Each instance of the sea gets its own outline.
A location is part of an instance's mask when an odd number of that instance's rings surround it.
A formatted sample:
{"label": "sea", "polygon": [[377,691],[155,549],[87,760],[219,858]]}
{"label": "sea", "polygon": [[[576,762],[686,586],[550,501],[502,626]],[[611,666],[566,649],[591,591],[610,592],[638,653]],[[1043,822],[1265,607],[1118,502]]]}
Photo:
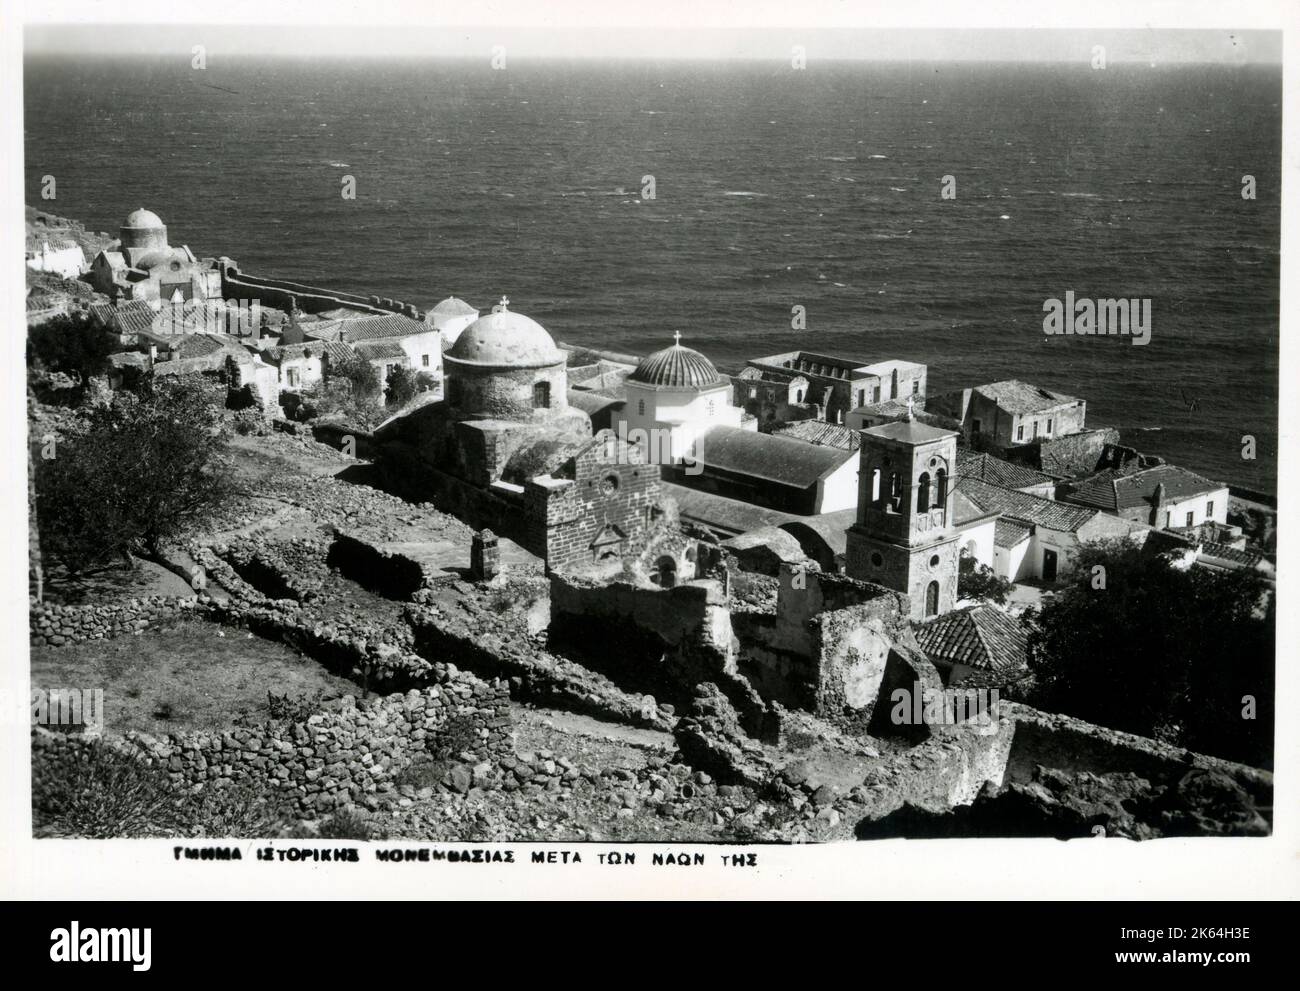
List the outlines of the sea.
{"label": "sea", "polygon": [[[1088,425],[1118,427],[1125,443],[1224,481],[1268,492],[1276,488],[1282,70],[1268,66],[934,62],[810,62],[803,71],[775,61],[510,61],[503,71],[482,60],[213,57],[196,70],[189,57],[28,57],[24,75],[26,202],[113,233],[131,209],[149,207],[198,255],[230,255],[245,271],[429,305],[455,294],[486,311],[502,295],[562,341],[641,354],[672,344],[674,333],[729,372],[756,356],[797,349],[872,361],[897,358],[927,363],[931,393],[1015,377],[1088,400]],[[1044,302],[1075,297],[1151,299],[1151,343],[1136,347],[1128,337],[1045,336]],[[55,176],[56,200],[41,201],[44,176]],[[1242,458],[1245,436],[1255,437],[1255,459]],[[356,199],[341,195],[350,176]]]}

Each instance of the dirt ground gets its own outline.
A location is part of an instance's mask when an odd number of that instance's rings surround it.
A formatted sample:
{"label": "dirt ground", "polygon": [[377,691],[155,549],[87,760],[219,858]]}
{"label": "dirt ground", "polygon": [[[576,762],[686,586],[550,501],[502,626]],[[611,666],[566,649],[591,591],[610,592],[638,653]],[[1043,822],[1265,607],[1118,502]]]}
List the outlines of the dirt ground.
{"label": "dirt ground", "polygon": [[201,620],[186,620],[138,634],[60,647],[32,647],[31,676],[33,689],[71,688],[104,690],[104,729],[117,735],[133,729],[156,735],[185,730],[226,730],[242,718],[255,723],[269,719],[267,692],[299,697],[323,692],[326,699],[359,692],[352,682],[330,675],[320,665],[285,646]]}

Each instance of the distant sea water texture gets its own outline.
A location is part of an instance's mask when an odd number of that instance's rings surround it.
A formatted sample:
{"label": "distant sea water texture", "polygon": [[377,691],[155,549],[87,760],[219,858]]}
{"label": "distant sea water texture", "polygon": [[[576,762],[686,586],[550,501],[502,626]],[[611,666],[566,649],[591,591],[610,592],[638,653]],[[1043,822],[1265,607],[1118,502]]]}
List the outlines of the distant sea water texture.
{"label": "distant sea water texture", "polygon": [[[732,372],[753,356],[799,349],[872,361],[898,357],[927,363],[933,392],[1015,377],[1088,400],[1088,424],[1119,426],[1125,442],[1221,480],[1270,491],[1276,486],[1281,70],[1261,67],[1035,65],[834,63],[791,74],[761,63],[531,62],[499,72],[470,61],[213,58],[201,81],[186,60],[31,58],[25,72],[26,198],[39,205],[42,176],[56,175],[59,195],[45,207],[111,232],[133,208],[147,206],[200,255],[231,255],[245,271],[408,300],[423,308],[454,294],[484,309],[502,295],[567,342],[641,353],[670,345],[674,332]],[[1125,339],[1044,336],[1042,303],[1069,290],[1080,296],[1151,298],[1153,338],[1142,348]],[[1240,197],[1244,173],[1255,176],[1256,199]],[[1256,438],[1256,460],[1242,459],[1243,435]],[[355,179],[356,200],[341,198],[342,177]],[[806,330],[791,327],[794,306],[806,309]],[[945,175],[955,182],[956,199],[941,198]]]}

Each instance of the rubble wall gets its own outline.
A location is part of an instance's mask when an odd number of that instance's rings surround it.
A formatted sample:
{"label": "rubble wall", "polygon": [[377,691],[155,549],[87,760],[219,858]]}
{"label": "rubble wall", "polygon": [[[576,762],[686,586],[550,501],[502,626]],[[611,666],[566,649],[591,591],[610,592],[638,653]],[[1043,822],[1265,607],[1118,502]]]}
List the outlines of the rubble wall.
{"label": "rubble wall", "polygon": [[[233,783],[248,783],[260,789],[282,792],[304,816],[354,804],[376,809],[396,800],[394,778],[417,758],[437,749],[442,731],[455,721],[457,743],[466,739],[466,728],[478,741],[470,752],[480,760],[496,759],[514,752],[507,686],[463,677],[456,682],[358,703],[351,695],[299,722],[282,722],[216,732],[186,732],[157,737],[135,732],[104,739],[104,743],[167,771],[177,788],[192,792]],[[86,737],[37,729],[33,733],[33,752],[90,746]]]}

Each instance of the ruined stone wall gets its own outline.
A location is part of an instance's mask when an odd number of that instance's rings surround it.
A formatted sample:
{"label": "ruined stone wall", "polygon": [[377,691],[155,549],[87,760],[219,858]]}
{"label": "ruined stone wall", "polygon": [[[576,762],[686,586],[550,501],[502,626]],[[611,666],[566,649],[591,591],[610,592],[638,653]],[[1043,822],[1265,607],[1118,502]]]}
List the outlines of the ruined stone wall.
{"label": "ruined stone wall", "polygon": [[452,670],[470,670],[482,678],[508,678],[512,696],[517,699],[633,725],[664,729],[671,727],[674,712],[664,706],[649,705],[642,696],[626,692],[600,673],[548,652],[509,626],[485,616],[424,606],[412,608],[409,618],[417,647],[423,654],[438,657]]}
{"label": "ruined stone wall", "polygon": [[[443,730],[454,726],[456,744],[468,747],[477,759],[493,760],[514,752],[507,687],[464,677],[456,682],[358,703],[351,695],[300,722],[277,722],[216,732],[185,732],[156,737],[134,732],[104,741],[148,764],[165,768],[177,788],[192,792],[233,783],[246,783],[262,789],[281,792],[306,816],[353,804],[377,809],[397,800],[393,779],[416,759],[438,748]],[[33,750],[86,747],[86,738],[37,728],[33,734]]]}
{"label": "ruined stone wall", "polygon": [[414,499],[431,502],[442,512],[456,517],[473,529],[490,529],[499,536],[508,538],[539,557],[545,557],[545,544],[536,540],[536,531],[527,525],[523,494],[515,495],[508,490],[480,488],[434,467],[407,445],[388,444],[379,463],[385,486]]}
{"label": "ruined stone wall", "polygon": [[1194,768],[1220,771],[1230,776],[1257,800],[1266,797],[1271,804],[1272,775],[1263,770],[1193,752],[1148,738],[1115,730],[1061,714],[1047,713],[1022,704],[1003,701],[998,704],[1001,717],[1015,722],[1015,739],[1007,755],[1006,781],[1020,783],[1031,781],[1038,765],[1069,772],[1084,771],[1096,774],[1129,771],[1152,780],[1175,778]]}
{"label": "ruined stone wall", "polygon": [[538,539],[545,541],[547,568],[561,569],[569,565],[594,563],[601,552],[608,551],[620,556],[634,555],[644,548],[653,528],[653,514],[661,499],[660,466],[633,462],[626,454],[631,450],[625,443],[611,450],[605,441],[613,442],[613,434],[604,434],[573,458],[569,482],[547,487],[534,481],[525,485],[529,524],[540,531]]}
{"label": "ruined stone wall", "polygon": [[865,724],[869,720],[881,685],[889,652],[896,643],[914,644],[907,623],[903,597],[883,587],[837,575],[782,564],[775,617],[737,617],[736,631],[740,645],[740,670],[765,698],[789,706],[796,706],[834,720]]}
{"label": "ruined stone wall", "polygon": [[29,600],[29,632],[32,645],[63,646],[92,640],[107,639],[136,632],[165,621],[173,620],[199,611],[198,596],[171,597],[154,595],[131,599],[125,602],[103,605],[61,605]]}
{"label": "ruined stone wall", "polygon": [[1003,719],[980,731],[974,728],[961,727],[938,734],[914,748],[887,760],[869,772],[863,783],[867,790],[879,793],[872,815],[885,813],[906,803],[939,810],[970,803],[986,783],[1001,784],[1009,750],[1013,743],[1015,728],[1013,721]]}

